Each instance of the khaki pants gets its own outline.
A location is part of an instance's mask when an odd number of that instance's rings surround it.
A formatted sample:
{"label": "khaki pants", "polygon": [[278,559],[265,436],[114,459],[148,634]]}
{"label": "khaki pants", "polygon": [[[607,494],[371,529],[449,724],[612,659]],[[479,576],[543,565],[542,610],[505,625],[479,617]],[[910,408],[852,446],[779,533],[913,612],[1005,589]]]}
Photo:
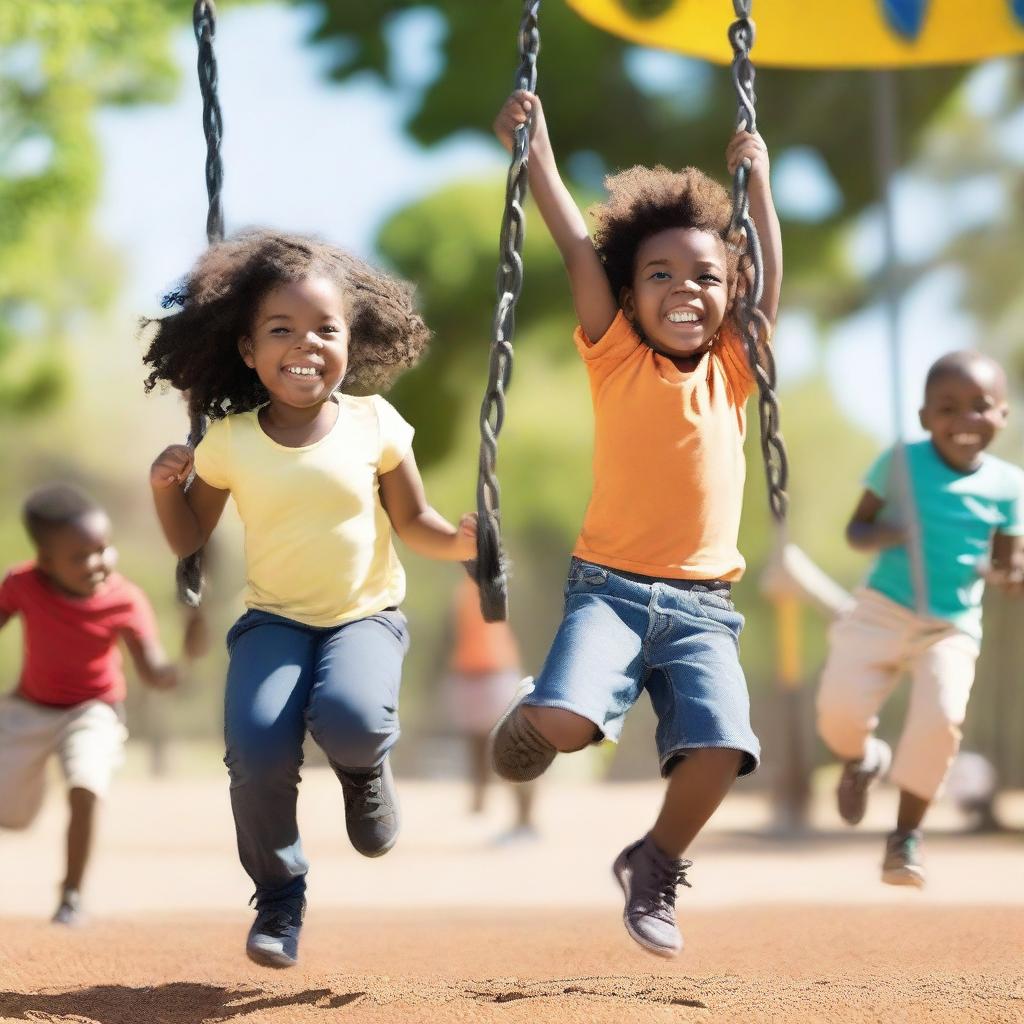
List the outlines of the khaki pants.
{"label": "khaki pants", "polygon": [[0,697],[0,827],[15,829],[25,828],[33,821],[42,803],[46,779],[46,764],[51,754],[57,754],[68,788],[83,788],[101,797],[106,795],[114,770],[121,764],[127,733],[118,708],[97,699],[65,708],[42,705],[14,696]]}
{"label": "khaki pants", "polygon": [[979,647],[975,640],[944,620],[923,617],[865,587],[856,593],[856,604],[833,623],[829,636],[830,648],[817,698],[818,730],[825,743],[842,761],[858,760],[865,755],[867,741],[878,725],[878,712],[905,672],[911,676],[910,705],[888,778],[901,789],[928,801],[935,797],[958,750]]}

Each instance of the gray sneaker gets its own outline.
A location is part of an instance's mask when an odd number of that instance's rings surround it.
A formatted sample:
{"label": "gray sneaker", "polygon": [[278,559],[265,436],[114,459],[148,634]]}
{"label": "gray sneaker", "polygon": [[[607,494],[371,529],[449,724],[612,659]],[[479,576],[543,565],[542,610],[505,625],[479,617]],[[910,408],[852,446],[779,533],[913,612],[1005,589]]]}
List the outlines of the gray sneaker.
{"label": "gray sneaker", "polygon": [[78,926],[83,924],[85,919],[82,910],[80,893],[76,890],[72,889],[64,889],[61,893],[60,904],[51,919],[52,923],[70,926]]}
{"label": "gray sneaker", "polygon": [[400,831],[400,820],[396,790],[389,760],[385,759],[381,765],[368,772],[353,772],[331,765],[342,786],[344,797],[347,834],[355,850],[368,858],[383,856],[395,845]]}
{"label": "gray sneaker", "polygon": [[613,873],[625,894],[624,924],[631,937],[646,950],[660,956],[669,957],[677,955],[683,949],[683,940],[676,922],[675,904],[677,888],[680,884],[691,887],[685,876],[686,870],[693,865],[690,861],[670,858],[660,851],[648,835],[621,851],[613,864]]}
{"label": "gray sneaker", "polygon": [[262,966],[274,968],[285,968],[294,966],[298,959],[298,948],[305,908],[305,899],[300,896],[257,905],[257,915],[247,937],[246,953],[250,960]]}
{"label": "gray sneaker", "polygon": [[922,832],[916,829],[907,832],[894,831],[887,837],[885,857],[883,861],[881,879],[886,884],[923,888],[925,884],[925,874],[920,855],[920,847],[922,840]]}
{"label": "gray sneaker", "polygon": [[892,753],[888,743],[873,737],[869,745],[868,752],[862,760],[846,762],[837,789],[837,803],[840,816],[847,824],[856,825],[861,821],[865,813],[869,788],[877,779],[887,774],[892,763]]}

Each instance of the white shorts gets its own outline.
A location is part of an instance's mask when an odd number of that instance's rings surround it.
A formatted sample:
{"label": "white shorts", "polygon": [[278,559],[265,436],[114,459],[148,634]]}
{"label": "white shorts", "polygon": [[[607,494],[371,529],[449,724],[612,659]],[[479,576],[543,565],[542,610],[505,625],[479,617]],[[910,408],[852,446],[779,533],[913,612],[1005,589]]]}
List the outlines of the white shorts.
{"label": "white shorts", "polygon": [[460,732],[467,735],[484,737],[488,735],[515,695],[521,678],[521,673],[516,669],[507,669],[490,673],[474,674],[454,672],[447,678],[445,690],[448,715]]}
{"label": "white shorts", "polygon": [[123,761],[127,733],[119,708],[99,700],[92,700],[65,708],[42,705],[13,695],[0,697],[0,828],[26,828],[34,819],[42,803],[46,780],[46,764],[51,754],[58,756],[68,788],[83,788],[103,798],[108,791],[113,773]]}

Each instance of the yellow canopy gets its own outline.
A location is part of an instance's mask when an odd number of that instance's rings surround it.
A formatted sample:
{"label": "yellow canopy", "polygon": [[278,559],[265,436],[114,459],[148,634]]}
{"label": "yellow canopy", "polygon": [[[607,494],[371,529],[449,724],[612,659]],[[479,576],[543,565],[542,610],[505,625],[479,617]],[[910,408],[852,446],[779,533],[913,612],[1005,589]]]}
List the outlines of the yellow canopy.
{"label": "yellow canopy", "polygon": [[[756,65],[798,68],[870,68],[969,63],[993,57],[1024,52],[1024,27],[1014,16],[1010,3],[1021,0],[927,0],[918,35],[912,42],[895,31],[886,20],[880,0],[753,0],[751,16],[758,34],[751,55]],[[733,55],[725,32],[735,16],[731,0],[666,0],[664,4],[638,0],[566,0],[580,16],[611,33],[642,45],[674,50],[717,63],[730,63]],[[628,11],[658,10],[668,8],[654,17]]]}

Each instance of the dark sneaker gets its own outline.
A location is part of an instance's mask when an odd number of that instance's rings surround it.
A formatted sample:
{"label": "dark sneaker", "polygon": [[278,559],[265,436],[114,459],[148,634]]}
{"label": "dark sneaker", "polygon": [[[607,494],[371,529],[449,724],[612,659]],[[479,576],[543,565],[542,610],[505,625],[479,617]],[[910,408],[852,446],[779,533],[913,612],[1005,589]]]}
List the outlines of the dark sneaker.
{"label": "dark sneaker", "polygon": [[557,749],[543,737],[521,712],[520,704],[534,689],[532,677],[527,677],[520,685],[511,703],[492,731],[492,766],[496,774],[508,781],[520,783],[534,780],[546,771],[557,755]]}
{"label": "dark sneaker", "polygon": [[896,831],[887,836],[885,856],[882,867],[881,880],[887,884],[923,888],[925,884],[925,874],[920,855],[920,848],[922,840],[921,830],[912,830],[906,832]]}
{"label": "dark sneaker", "polygon": [[52,923],[70,926],[77,926],[84,923],[84,916],[82,911],[80,894],[77,890],[66,889],[62,891],[59,905],[52,918]]}
{"label": "dark sneaker", "polygon": [[691,887],[684,874],[693,862],[669,857],[660,851],[648,835],[621,852],[614,862],[613,873],[625,894],[624,924],[631,937],[647,951],[666,957],[676,956],[683,949],[683,940],[676,922],[675,904],[677,888],[680,884]]}
{"label": "dark sneaker", "polygon": [[848,762],[844,765],[837,790],[837,803],[840,816],[847,824],[856,825],[861,821],[865,813],[869,788],[877,779],[887,774],[892,763],[892,754],[888,743],[873,737],[870,742],[867,755],[861,760]]}
{"label": "dark sneaker", "polygon": [[257,915],[248,935],[246,950],[249,959],[263,966],[275,968],[284,968],[294,966],[298,958],[298,945],[305,908],[305,900],[302,896],[289,899],[257,904]]}
{"label": "dark sneaker", "polygon": [[380,766],[368,772],[357,773],[334,767],[335,773],[343,787],[347,833],[355,850],[366,857],[380,857],[394,846],[399,834],[400,824],[397,796],[389,760],[386,759]]}

